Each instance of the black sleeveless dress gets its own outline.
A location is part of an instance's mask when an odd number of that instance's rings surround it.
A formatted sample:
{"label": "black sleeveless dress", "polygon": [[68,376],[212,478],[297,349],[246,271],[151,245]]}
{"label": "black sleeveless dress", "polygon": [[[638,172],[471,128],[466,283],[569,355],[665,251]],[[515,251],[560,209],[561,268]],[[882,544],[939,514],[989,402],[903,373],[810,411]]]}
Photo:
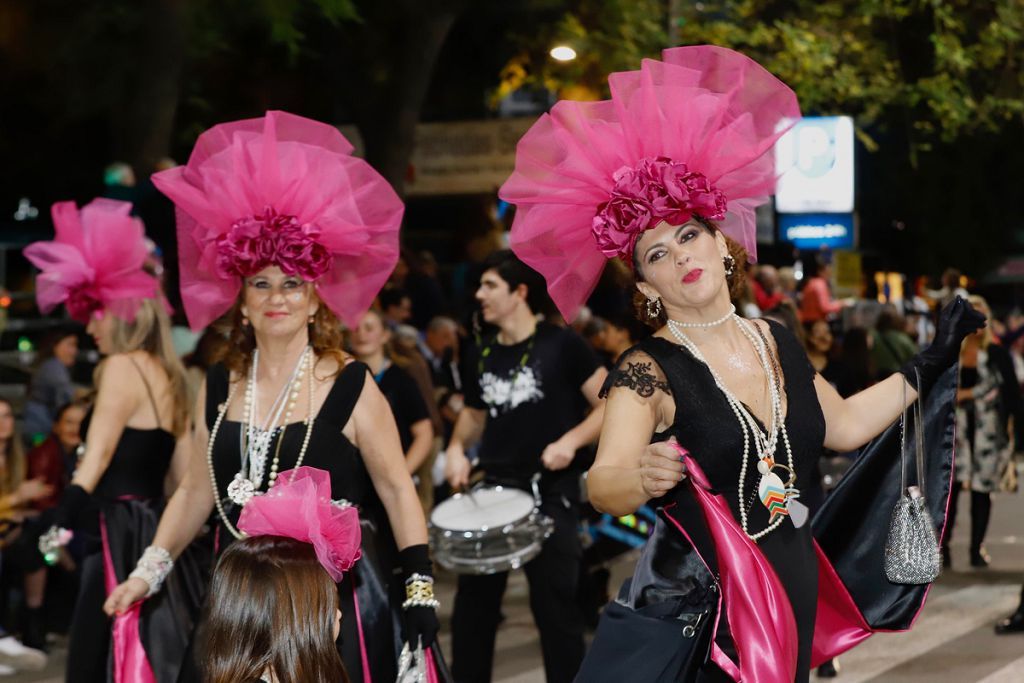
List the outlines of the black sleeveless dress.
{"label": "black sleeveless dress", "polygon": [[[656,390],[671,392],[676,406],[673,425],[651,437],[654,443],[674,437],[702,467],[715,491],[728,501],[734,516],[739,521],[738,482],[744,443],[739,423],[707,367],[679,346],[659,337],[650,337],[626,352],[608,378],[604,392],[614,386],[631,387],[642,396]],[[813,385],[814,372],[801,345],[785,327],[769,321],[784,379],[787,403],[785,424],[792,449],[797,488],[808,486],[823,450],[826,423]],[[809,522],[797,530],[788,520],[756,543],[777,572],[792,604],[799,637],[798,681],[808,680],[817,603],[818,566]],[[714,566],[714,547],[696,502],[686,487],[676,488],[658,502],[687,529],[702,556]],[[759,474],[751,462],[747,470],[745,507],[748,511],[748,527],[752,534],[768,526],[769,513],[756,497]],[[736,657],[723,609],[716,642],[732,657]],[[708,663],[706,680],[730,680],[714,664]],[[780,438],[775,460],[788,465],[785,447]]]}
{"label": "black sleeveless dress", "polygon": [[[131,613],[122,619],[137,621],[138,639],[130,636],[118,625],[118,636],[112,637],[113,622],[101,609],[110,588],[126,580],[154,535],[165,503],[164,483],[176,445],[175,436],[163,428],[138,429],[125,426],[107,469],[92,494],[93,505],[79,516],[73,532],[85,539],[87,553],[82,562],[81,584],[71,625],[66,681],[73,683],[95,683],[115,680],[114,670],[121,669],[130,679],[145,680],[141,671],[127,672],[122,664],[140,644],[158,683],[173,683],[176,679],[197,614],[208,569],[192,552],[183,554],[168,577],[161,592],[143,602],[137,616]],[[84,442],[92,417],[91,409],[81,425],[81,434]]]}
{"label": "black sleeveless dress", "polygon": [[[377,495],[359,450],[342,434],[370,374],[366,364],[352,361],[341,370],[316,417],[303,464],[329,472],[333,499],[346,499],[359,509],[362,532],[362,557],[338,586],[343,616],[341,628],[340,650],[350,681],[393,681],[397,675],[396,663],[400,649],[400,631],[395,599],[398,581],[393,580],[397,557],[397,549],[384,508]],[[242,511],[227,498],[227,487],[241,466],[239,443],[241,423],[224,419],[213,445],[214,469],[218,491],[233,526]],[[211,430],[229,390],[229,375],[224,365],[215,365],[207,374],[206,421]],[[282,436],[278,472],[294,468],[305,434],[305,423],[298,422],[287,425]],[[222,551],[234,538],[221,522],[217,531],[217,552]],[[183,681],[199,681],[193,671],[181,677]]]}

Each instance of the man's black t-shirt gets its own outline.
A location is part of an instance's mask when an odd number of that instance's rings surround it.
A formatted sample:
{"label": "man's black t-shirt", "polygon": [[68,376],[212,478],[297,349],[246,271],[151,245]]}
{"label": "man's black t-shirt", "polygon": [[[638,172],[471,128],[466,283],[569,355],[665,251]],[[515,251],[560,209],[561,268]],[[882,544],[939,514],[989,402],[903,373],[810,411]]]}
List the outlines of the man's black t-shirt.
{"label": "man's black t-shirt", "polygon": [[390,365],[375,378],[382,393],[389,403],[397,424],[402,446],[403,453],[408,451],[413,439],[411,426],[420,420],[429,419],[429,412],[418,386],[410,374],[398,366]]}
{"label": "man's black t-shirt", "polygon": [[[588,404],[581,392],[582,385],[601,366],[594,351],[572,330],[540,322],[533,337],[514,345],[500,345],[492,335],[467,349],[464,381],[466,406],[487,411],[487,417],[480,447],[480,463],[488,478],[525,484],[534,473],[542,471],[541,456],[545,448],[579,423],[585,416]],[[549,484],[567,478],[558,472],[544,477]],[[579,471],[572,467],[563,475]]]}

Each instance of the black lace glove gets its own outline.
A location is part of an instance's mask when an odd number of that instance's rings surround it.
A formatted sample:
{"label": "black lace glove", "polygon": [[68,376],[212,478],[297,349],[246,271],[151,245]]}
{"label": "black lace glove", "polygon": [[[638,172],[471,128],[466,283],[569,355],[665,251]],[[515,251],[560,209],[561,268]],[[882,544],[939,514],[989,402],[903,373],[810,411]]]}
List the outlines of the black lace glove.
{"label": "black lace glove", "polygon": [[402,549],[399,553],[399,560],[402,566],[407,598],[403,606],[403,638],[414,648],[419,640],[426,649],[434,642],[440,627],[437,615],[437,603],[433,596],[433,572],[426,543]]}
{"label": "black lace glove", "polygon": [[[965,300],[958,296],[941,311],[934,339],[930,345],[911,358],[898,371],[905,376],[909,384],[917,389],[919,393],[931,386],[945,370],[954,365],[958,360],[962,342],[966,337],[985,326],[986,318]],[[919,371],[923,387],[917,387],[915,370]]]}

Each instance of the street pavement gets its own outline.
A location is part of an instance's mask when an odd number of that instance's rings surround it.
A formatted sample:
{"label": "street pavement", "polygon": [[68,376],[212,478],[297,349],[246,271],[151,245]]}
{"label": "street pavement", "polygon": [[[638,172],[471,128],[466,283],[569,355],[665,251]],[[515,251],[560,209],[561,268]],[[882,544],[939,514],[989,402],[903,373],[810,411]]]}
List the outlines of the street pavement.
{"label": "street pavement", "polygon": [[[908,634],[878,634],[840,658],[839,683],[1024,683],[1024,636],[994,636],[992,623],[1016,607],[1024,574],[1024,494],[1003,494],[996,496],[987,546],[993,559],[992,568],[974,571],[968,565],[967,546],[969,518],[967,497],[962,500],[960,519],[953,537],[953,568],[939,578],[917,623]],[[504,604],[505,620],[498,634],[494,683],[540,683],[544,681],[539,643],[528,607],[528,590],[521,570],[511,576]],[[61,683],[66,649],[56,646],[46,669],[39,672],[24,672],[1,679],[15,683]],[[447,633],[454,586],[453,576],[440,575],[437,590],[442,603],[442,643],[447,653],[451,650]],[[613,567],[613,591],[630,572],[635,556],[621,558]]]}

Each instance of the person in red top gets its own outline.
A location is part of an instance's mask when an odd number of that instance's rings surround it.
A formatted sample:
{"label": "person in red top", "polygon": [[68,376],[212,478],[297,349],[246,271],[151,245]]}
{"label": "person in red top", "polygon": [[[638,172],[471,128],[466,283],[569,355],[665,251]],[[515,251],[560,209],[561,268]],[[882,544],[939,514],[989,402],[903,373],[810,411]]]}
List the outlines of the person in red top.
{"label": "person in red top", "polygon": [[786,297],[785,293],[781,289],[778,271],[773,265],[758,265],[751,280],[751,284],[755,297],[755,302],[762,312],[771,311],[781,304]]}
{"label": "person in red top", "polygon": [[40,478],[53,489],[49,496],[37,500],[31,505],[35,510],[42,511],[56,507],[63,491],[67,485],[76,463],[76,451],[81,442],[79,430],[86,411],[85,405],[80,402],[73,402],[65,405],[58,410],[50,436],[27,454],[28,479]]}
{"label": "person in red top", "polygon": [[814,261],[817,266],[816,274],[810,277],[802,290],[799,314],[801,322],[808,323],[820,320],[828,320],[842,309],[844,305],[842,301],[833,299],[829,283],[832,275],[831,254],[823,252],[816,255]]}

